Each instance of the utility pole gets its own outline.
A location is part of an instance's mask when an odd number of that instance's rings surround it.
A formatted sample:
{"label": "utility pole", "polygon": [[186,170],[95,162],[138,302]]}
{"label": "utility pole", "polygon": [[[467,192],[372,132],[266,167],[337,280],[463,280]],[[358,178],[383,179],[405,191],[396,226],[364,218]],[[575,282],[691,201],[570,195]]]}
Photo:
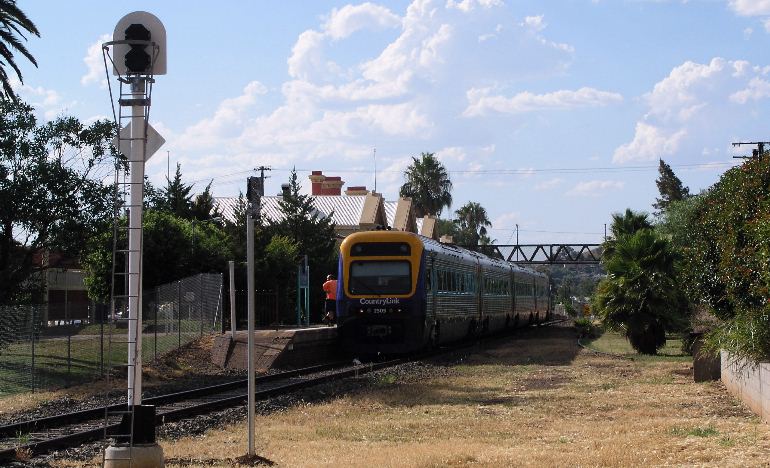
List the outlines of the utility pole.
{"label": "utility pole", "polygon": [[271,167],[267,166],[262,166],[262,165],[254,169],[256,171],[260,171],[260,178],[262,182],[262,186],[264,190],[264,183],[266,176],[265,175],[265,171],[271,171]]}
{"label": "utility pole", "polygon": [[247,217],[246,221],[247,227],[246,237],[247,249],[247,365],[247,393],[248,455],[253,456],[255,452],[254,440],[255,428],[255,337],[254,333],[255,311],[255,285],[254,230],[254,219],[259,217],[261,199],[264,189],[264,170],[271,170],[261,165],[261,188],[255,189],[252,185],[255,178],[251,177],[247,179]]}
{"label": "utility pole", "polygon": [[752,156],[733,156],[734,159],[755,159],[759,158],[764,154],[765,150],[765,145],[770,145],[770,142],[764,141],[758,141],[756,142],[733,142],[732,145],[734,147],[739,147],[745,145],[755,145],[758,147],[752,150]]}
{"label": "utility pole", "polygon": [[373,150],[374,170],[374,191],[376,194],[377,190],[377,174],[376,155],[376,147],[374,147]]}

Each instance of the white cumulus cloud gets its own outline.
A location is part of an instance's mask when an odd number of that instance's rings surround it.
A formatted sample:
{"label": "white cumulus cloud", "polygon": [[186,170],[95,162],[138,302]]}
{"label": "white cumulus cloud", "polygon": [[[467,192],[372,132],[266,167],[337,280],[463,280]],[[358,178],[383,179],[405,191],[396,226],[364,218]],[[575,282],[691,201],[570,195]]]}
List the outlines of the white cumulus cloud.
{"label": "white cumulus cloud", "polygon": [[577,183],[571,190],[569,190],[566,194],[570,196],[575,196],[596,197],[610,191],[614,191],[622,189],[625,185],[623,181],[607,180],[592,180]]}
{"label": "white cumulus cloud", "polygon": [[85,57],[82,59],[86,66],[86,72],[81,78],[81,84],[85,86],[92,84],[97,84],[102,88],[107,88],[107,78],[105,74],[104,59],[102,51],[102,44],[110,40],[111,36],[108,34],[103,34],[92,44],[88,48]]}
{"label": "white cumulus cloud", "polygon": [[613,92],[603,91],[588,87],[584,87],[575,91],[571,90],[561,90],[543,94],[536,94],[524,91],[509,98],[499,95],[493,95],[489,88],[471,89],[467,92],[468,106],[465,110],[463,115],[469,117],[485,115],[490,112],[507,113],[511,114],[552,109],[569,109],[583,107],[592,107],[603,106],[623,101],[622,95]]}
{"label": "white cumulus cloud", "polygon": [[736,92],[730,95],[730,100],[740,104],[744,104],[750,100],[757,100],[770,97],[770,82],[757,77],[753,77],[745,89]]}
{"label": "white cumulus cloud", "polygon": [[770,0],[729,0],[728,3],[729,7],[736,13],[742,16],[759,16],[770,15]]}
{"label": "white cumulus cloud", "polygon": [[323,28],[325,33],[333,39],[343,39],[360,30],[381,30],[396,27],[401,24],[401,18],[385,7],[367,2],[360,5],[347,5],[340,9],[333,10]]}
{"label": "white cumulus cloud", "polygon": [[637,161],[650,161],[662,157],[675,156],[682,153],[697,154],[704,145],[722,147],[724,142],[750,131],[756,124],[745,107],[770,96],[770,83],[765,79],[766,67],[754,65],[744,60],[731,61],[720,57],[715,57],[707,63],[687,61],[673,68],[667,76],[653,86],[653,90],[642,97],[648,108],[646,113],[637,121],[631,141],[620,145],[614,150],[613,163],[623,163]]}
{"label": "white cumulus cloud", "polygon": [[[217,171],[217,161],[227,160],[234,165],[276,164],[284,166],[322,160],[356,165],[371,161],[372,147],[377,146],[378,165],[400,167],[412,155],[431,150],[466,171],[483,168],[494,151],[494,141],[479,141],[467,146],[452,146],[447,136],[461,127],[473,133],[472,125],[488,127],[487,122],[470,122],[460,116],[468,104],[466,93],[468,89],[562,74],[572,59],[570,48],[553,42],[521,21],[503,2],[494,0],[414,0],[403,12],[372,3],[336,7],[298,35],[286,60],[288,78],[269,99],[258,99],[266,89],[256,81],[220,103],[213,113],[178,133],[167,147],[188,154],[191,167],[185,172],[207,175]],[[588,105],[605,97],[579,89],[570,104],[568,96],[560,96],[566,106]],[[457,183],[479,177],[470,173],[461,173]],[[540,101],[537,106],[559,106]],[[355,40],[355,52],[351,57],[350,46]],[[485,34],[489,36],[481,44],[478,39]],[[203,161],[197,168],[194,161]]]}
{"label": "white cumulus cloud", "polygon": [[561,178],[553,178],[546,181],[541,182],[535,185],[534,189],[538,191],[543,191],[552,189],[557,187],[561,185],[565,181]]}

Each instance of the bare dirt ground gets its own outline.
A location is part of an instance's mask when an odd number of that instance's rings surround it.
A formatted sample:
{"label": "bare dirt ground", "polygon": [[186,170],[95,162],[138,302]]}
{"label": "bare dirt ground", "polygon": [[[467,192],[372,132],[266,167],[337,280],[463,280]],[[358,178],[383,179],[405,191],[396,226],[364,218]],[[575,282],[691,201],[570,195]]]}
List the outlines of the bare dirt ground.
{"label": "bare dirt ground", "polygon": [[[298,405],[256,418],[256,442],[258,458],[247,464],[290,466],[432,467],[463,466],[770,466],[770,428],[732,398],[719,382],[693,383],[690,363],[677,359],[622,360],[578,349],[573,329],[550,328],[527,331],[516,337],[481,347],[467,355],[435,361],[420,372],[385,371],[372,377],[360,390],[332,397],[321,403]],[[173,440],[161,440],[168,466],[241,466],[237,458],[246,452],[247,429],[244,421],[200,435]],[[65,466],[81,466],[83,462],[59,462]]]}

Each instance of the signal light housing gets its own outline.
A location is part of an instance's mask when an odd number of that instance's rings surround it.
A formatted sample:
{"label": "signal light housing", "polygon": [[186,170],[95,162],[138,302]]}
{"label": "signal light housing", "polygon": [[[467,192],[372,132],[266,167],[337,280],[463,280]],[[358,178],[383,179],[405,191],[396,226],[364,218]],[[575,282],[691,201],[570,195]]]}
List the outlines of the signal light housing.
{"label": "signal light housing", "polygon": [[[129,73],[134,73],[143,74],[151,72],[152,58],[148,50],[148,45],[130,44],[130,51],[126,54],[124,59],[126,68]],[[125,31],[125,39],[136,41],[151,41],[151,34],[149,30],[141,24],[133,23]]]}

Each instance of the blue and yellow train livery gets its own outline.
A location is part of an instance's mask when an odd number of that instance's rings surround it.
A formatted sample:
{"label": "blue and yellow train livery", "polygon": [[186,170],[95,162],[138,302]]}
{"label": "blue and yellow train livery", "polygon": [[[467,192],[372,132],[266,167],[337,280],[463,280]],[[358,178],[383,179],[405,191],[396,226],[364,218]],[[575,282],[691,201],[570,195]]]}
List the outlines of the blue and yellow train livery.
{"label": "blue and yellow train livery", "polygon": [[550,308],[548,279],[543,274],[449,244],[444,244],[412,233],[399,231],[370,231],[351,234],[341,243],[337,300],[337,316],[343,347],[350,352],[370,354],[380,353],[387,354],[412,352],[426,346],[454,341],[471,336],[544,321],[549,314]]}

